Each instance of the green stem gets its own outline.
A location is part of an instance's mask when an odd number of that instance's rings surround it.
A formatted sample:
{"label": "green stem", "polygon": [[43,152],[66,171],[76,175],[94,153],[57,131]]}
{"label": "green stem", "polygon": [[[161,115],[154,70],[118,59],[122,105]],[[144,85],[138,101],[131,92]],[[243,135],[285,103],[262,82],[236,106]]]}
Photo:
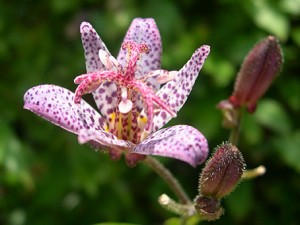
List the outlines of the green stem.
{"label": "green stem", "polygon": [[148,155],[144,161],[145,165],[146,164],[152,169],[166,182],[169,187],[174,193],[178,198],[182,204],[191,204],[191,201],[182,187],[178,181],[166,167],[157,160],[154,158]]}
{"label": "green stem", "polygon": [[237,146],[240,132],[241,127],[241,123],[243,111],[243,109],[237,109],[236,112],[236,126],[232,129],[231,130],[230,136],[229,138],[229,142],[236,146]]}

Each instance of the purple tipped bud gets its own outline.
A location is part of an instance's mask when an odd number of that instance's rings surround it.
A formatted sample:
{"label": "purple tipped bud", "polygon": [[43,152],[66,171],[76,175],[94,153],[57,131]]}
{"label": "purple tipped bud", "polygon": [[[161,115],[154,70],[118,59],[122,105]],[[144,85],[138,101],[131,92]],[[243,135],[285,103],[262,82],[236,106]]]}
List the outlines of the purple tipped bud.
{"label": "purple tipped bud", "polygon": [[197,196],[194,202],[196,211],[201,215],[202,219],[209,220],[214,220],[219,219],[219,218],[224,212],[224,211],[220,204],[220,201],[210,197],[198,196]]}
{"label": "purple tipped bud", "polygon": [[217,147],[214,154],[207,162],[204,168],[200,177],[199,184],[199,191],[201,195],[207,197],[211,197],[215,199],[219,199],[229,194],[235,187],[241,179],[245,166],[243,158],[241,153],[236,147],[229,143],[225,143]]}
{"label": "purple tipped bud", "polygon": [[236,80],[233,94],[229,99],[232,105],[237,108],[243,105],[246,105],[249,112],[254,112],[256,108],[256,104],[259,99],[266,91],[276,76],[280,71],[283,60],[281,48],[276,38],[272,36],[269,36],[254,46],[245,59],[242,65]]}

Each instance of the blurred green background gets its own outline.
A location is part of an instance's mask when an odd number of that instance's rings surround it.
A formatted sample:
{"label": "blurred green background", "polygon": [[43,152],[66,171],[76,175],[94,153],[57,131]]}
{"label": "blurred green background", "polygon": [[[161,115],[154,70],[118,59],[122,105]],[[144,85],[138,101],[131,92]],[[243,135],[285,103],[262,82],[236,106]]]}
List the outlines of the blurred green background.
{"label": "blurred green background", "polygon": [[[41,119],[23,108],[23,95],[28,88],[40,84],[55,84],[75,90],[74,77],[85,72],[84,57],[79,32],[80,21],[90,21],[113,54],[117,55],[123,36],[134,17],[154,17],[160,30],[163,46],[162,67],[166,69],[180,69],[189,58],[196,48],[203,44],[211,45],[211,53],[187,102],[176,118],[169,125],[182,123],[192,125],[206,134],[211,149],[228,138],[228,131],[221,128],[222,115],[215,107],[220,100],[225,99],[231,94],[235,76],[244,57],[255,43],[270,34],[277,36],[282,45],[285,63],[281,74],[259,103],[257,112],[252,116],[247,116],[243,122],[240,147],[249,169],[262,164],[268,168],[265,176],[241,183],[234,193],[224,200],[225,215],[219,220],[208,224],[299,224],[300,174],[300,90],[299,70],[300,50],[300,0],[214,0],[210,1],[188,0],[127,0],[91,0],[83,1],[75,0],[29,1],[0,1],[0,66],[1,70],[0,95],[0,224],[17,225],[89,224],[108,221],[130,222],[140,224],[162,224],[165,219],[174,216],[160,207],[157,202],[158,196],[163,193],[173,196],[167,186],[143,163],[132,169],[127,167],[123,161],[111,162],[107,155],[95,153],[87,146],[79,145],[75,136]],[[193,198],[197,193],[198,175],[202,166],[194,169],[184,163],[172,159],[158,158],[173,171]]]}

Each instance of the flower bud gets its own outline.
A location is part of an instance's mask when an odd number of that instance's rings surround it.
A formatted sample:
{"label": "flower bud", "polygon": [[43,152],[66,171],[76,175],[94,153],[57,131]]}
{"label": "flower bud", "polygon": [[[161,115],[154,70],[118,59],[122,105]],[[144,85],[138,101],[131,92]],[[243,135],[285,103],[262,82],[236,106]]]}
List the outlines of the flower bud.
{"label": "flower bud", "polygon": [[279,72],[283,61],[281,48],[276,38],[272,36],[269,36],[254,46],[245,59],[242,65],[236,80],[234,90],[232,95],[229,99],[230,103],[236,108],[237,108],[243,105],[246,105],[249,112],[254,112],[256,108],[256,104],[259,99],[266,91],[276,76]]}
{"label": "flower bud", "polygon": [[218,146],[214,154],[207,162],[204,168],[200,177],[199,184],[199,191],[201,195],[207,197],[211,197],[215,199],[220,199],[230,193],[241,179],[245,166],[243,158],[240,152],[236,147],[229,143],[225,143],[219,146]]}
{"label": "flower bud", "polygon": [[134,167],[138,164],[137,163],[145,159],[146,157],[146,155],[143,155],[135,153],[126,153],[125,156],[125,161],[128,167]]}
{"label": "flower bud", "polygon": [[210,197],[199,196],[198,195],[194,201],[196,211],[201,215],[202,219],[209,220],[215,220],[220,218],[220,217],[224,212],[224,211],[220,204],[220,201]]}
{"label": "flower bud", "polygon": [[220,109],[223,114],[223,119],[222,123],[223,127],[230,129],[232,129],[238,126],[239,121],[238,120],[238,112],[229,101],[229,100],[226,99],[219,102],[217,106],[217,109]]}

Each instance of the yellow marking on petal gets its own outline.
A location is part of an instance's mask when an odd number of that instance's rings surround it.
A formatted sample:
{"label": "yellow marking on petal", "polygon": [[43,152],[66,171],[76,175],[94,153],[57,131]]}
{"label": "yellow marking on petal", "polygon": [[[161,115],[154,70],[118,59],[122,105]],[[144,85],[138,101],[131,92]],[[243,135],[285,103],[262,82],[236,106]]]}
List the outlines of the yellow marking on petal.
{"label": "yellow marking on petal", "polygon": [[137,118],[138,126],[138,127],[140,131],[140,140],[138,141],[141,141],[145,139],[145,138],[150,134],[146,132],[145,129],[144,129],[148,121],[148,118],[144,111],[143,110]]}
{"label": "yellow marking on petal", "polygon": [[107,125],[108,123],[108,131],[113,130],[114,130],[115,123],[116,121],[115,122],[116,118],[116,114],[114,111],[112,114],[111,112],[108,116]]}
{"label": "yellow marking on petal", "polygon": [[113,121],[115,121],[116,115],[116,113],[114,112],[109,114],[109,118]]}
{"label": "yellow marking on petal", "polygon": [[141,123],[146,124],[148,120],[147,117],[143,116],[144,117],[138,117],[138,123]]}
{"label": "yellow marking on petal", "polygon": [[116,121],[117,123],[117,127],[116,125],[117,131],[117,137],[120,139],[122,139],[122,116],[124,116],[120,113],[118,113],[118,121]]}
{"label": "yellow marking on petal", "polygon": [[103,127],[106,132],[109,132],[109,128],[107,124],[105,124],[104,127]]}
{"label": "yellow marking on petal", "polygon": [[132,110],[131,110],[128,115],[128,128],[127,126],[128,133],[128,137],[131,141],[133,139],[132,124]]}

